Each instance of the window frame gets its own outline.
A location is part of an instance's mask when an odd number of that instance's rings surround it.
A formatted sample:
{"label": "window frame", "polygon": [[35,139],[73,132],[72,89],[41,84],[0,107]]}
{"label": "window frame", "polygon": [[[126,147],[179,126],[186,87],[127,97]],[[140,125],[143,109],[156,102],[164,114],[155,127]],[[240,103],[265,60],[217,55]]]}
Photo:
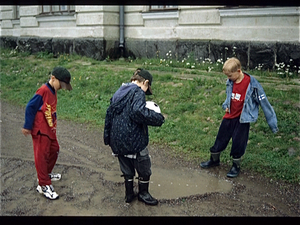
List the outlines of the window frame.
{"label": "window frame", "polygon": [[[42,8],[42,13],[41,11],[40,15],[45,16],[62,15],[71,15],[75,13],[75,5],[43,5],[41,6]],[[49,11],[45,11],[45,6],[49,6],[50,8],[50,10]],[[57,6],[60,8],[57,10],[53,10],[53,6]],[[66,6],[67,9],[62,9],[62,7],[64,7]],[[70,8],[73,7],[73,9]]]}
{"label": "window frame", "polygon": [[[178,10],[178,5],[150,5],[149,8],[149,12],[165,11],[174,10]],[[161,8],[151,8],[154,6],[163,7]]]}

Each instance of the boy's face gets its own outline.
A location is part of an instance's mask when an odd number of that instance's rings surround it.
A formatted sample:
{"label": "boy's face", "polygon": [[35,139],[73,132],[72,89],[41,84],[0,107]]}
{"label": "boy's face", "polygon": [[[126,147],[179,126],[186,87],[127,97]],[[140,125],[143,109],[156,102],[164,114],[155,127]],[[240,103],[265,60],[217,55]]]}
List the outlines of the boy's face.
{"label": "boy's face", "polygon": [[240,69],[239,69],[235,72],[224,72],[224,73],[228,78],[230,80],[234,82],[236,82],[240,77],[241,79],[242,74]]}

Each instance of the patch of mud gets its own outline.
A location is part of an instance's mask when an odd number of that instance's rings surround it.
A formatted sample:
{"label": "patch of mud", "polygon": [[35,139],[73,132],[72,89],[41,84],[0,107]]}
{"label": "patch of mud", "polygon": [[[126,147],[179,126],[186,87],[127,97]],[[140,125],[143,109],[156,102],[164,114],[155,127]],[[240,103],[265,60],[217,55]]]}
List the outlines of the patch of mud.
{"label": "patch of mud", "polygon": [[150,193],[160,201],[157,206],[148,206],[136,200],[129,204],[124,201],[125,192],[124,181],[121,175],[117,158],[112,156],[110,148],[103,144],[102,131],[83,124],[78,124],[67,121],[58,121],[58,138],[60,146],[60,154],[54,172],[62,173],[62,179],[52,183],[60,198],[54,201],[49,200],[36,192],[37,181],[33,153],[31,137],[24,137],[21,132],[24,119],[24,109],[1,101],[1,153],[0,162],[1,176],[0,195],[2,216],[300,216],[299,204],[300,190],[299,185],[292,185],[281,182],[271,182],[264,178],[242,171],[239,177],[235,179],[228,179],[226,175],[228,168],[222,166],[208,170],[199,169],[198,163],[185,161],[178,157],[171,156],[170,150],[165,146],[150,145],[149,150],[152,162],[152,173],[150,187]]}

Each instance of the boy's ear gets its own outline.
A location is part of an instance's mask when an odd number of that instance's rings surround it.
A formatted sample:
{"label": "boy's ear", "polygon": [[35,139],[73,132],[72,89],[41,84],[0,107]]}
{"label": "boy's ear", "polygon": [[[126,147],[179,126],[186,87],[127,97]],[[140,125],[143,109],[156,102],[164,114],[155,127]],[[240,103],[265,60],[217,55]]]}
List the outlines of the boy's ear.
{"label": "boy's ear", "polygon": [[55,78],[55,76],[51,74],[49,80],[54,80]]}

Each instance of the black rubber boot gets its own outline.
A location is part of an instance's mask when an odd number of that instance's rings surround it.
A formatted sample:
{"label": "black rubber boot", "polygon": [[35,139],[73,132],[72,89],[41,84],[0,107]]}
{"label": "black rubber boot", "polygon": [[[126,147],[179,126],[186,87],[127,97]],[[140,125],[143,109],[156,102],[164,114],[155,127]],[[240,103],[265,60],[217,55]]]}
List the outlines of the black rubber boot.
{"label": "black rubber boot", "polygon": [[138,200],[143,202],[148,205],[156,205],[158,204],[158,200],[152,197],[149,192],[149,180],[140,180],[140,177],[139,180],[139,189]]}
{"label": "black rubber boot", "polygon": [[230,170],[227,174],[227,177],[232,178],[234,178],[238,176],[240,171],[240,164],[241,160],[240,158],[238,159],[233,159],[233,164]]}
{"label": "black rubber boot", "polygon": [[200,165],[203,168],[209,168],[217,166],[221,165],[220,164],[220,153],[211,153],[210,160],[209,160],[205,162],[201,162]]}
{"label": "black rubber boot", "polygon": [[125,202],[128,203],[132,202],[133,201],[136,196],[137,198],[137,194],[134,193],[133,186],[133,179],[125,179]]}

